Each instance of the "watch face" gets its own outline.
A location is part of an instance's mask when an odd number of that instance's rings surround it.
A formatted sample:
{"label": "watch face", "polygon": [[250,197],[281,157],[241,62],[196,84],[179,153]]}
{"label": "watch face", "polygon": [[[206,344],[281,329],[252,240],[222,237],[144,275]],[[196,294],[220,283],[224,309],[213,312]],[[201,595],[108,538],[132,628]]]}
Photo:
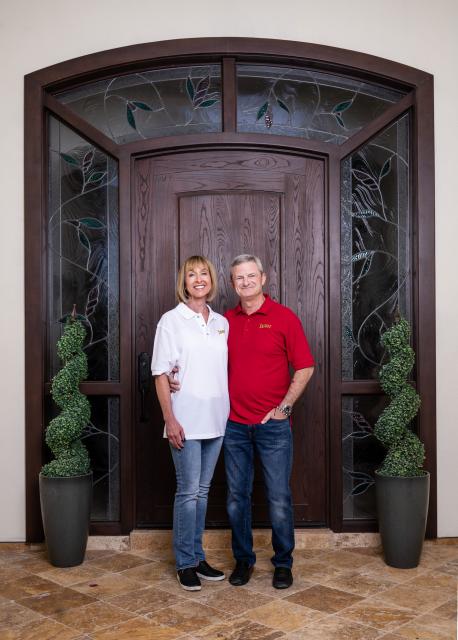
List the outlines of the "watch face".
{"label": "watch face", "polygon": [[281,409],[284,414],[288,417],[291,415],[292,411],[292,406],[290,405],[284,405]]}

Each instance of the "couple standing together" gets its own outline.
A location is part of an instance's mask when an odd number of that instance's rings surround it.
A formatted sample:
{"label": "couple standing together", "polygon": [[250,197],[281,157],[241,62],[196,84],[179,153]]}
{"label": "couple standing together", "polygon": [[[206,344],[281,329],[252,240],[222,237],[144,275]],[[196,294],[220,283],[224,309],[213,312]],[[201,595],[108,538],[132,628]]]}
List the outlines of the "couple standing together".
{"label": "couple standing together", "polygon": [[[290,417],[293,405],[303,392],[313,372],[314,362],[299,318],[290,310],[262,293],[266,277],[259,257],[241,254],[233,260],[230,272],[231,282],[240,300],[238,305],[223,316],[214,312],[207,304],[216,296],[217,282],[215,268],[209,260],[201,256],[191,256],[179,269],[176,292],[179,304],[160,318],[157,328],[151,367],[165,423],[164,435],[169,441],[177,479],[173,520],[173,539],[178,581],[185,590],[201,590],[200,579],[223,580],[225,574],[207,564],[202,544],[209,488],[220,450],[223,445],[228,492],[227,509],[232,531],[232,548],[236,563],[228,582],[235,586],[246,584],[250,578],[256,561],[251,526],[251,498],[254,469],[253,461],[255,452],[261,463],[271,521],[275,588],[288,588],[292,583],[292,554],[294,547],[294,522],[289,482],[292,463],[292,439]],[[177,371],[177,383],[171,382],[169,375]],[[295,373],[291,378],[290,365]]]}

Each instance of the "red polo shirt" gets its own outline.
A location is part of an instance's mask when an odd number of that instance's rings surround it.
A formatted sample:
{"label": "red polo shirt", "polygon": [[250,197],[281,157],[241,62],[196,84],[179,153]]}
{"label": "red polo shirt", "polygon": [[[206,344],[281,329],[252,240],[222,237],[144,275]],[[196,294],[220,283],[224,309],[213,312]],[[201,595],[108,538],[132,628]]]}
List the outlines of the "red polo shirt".
{"label": "red polo shirt", "polygon": [[288,308],[274,301],[266,294],[264,304],[254,313],[248,316],[239,305],[225,314],[229,322],[228,353],[228,379],[231,410],[229,418],[234,421],[246,424],[259,423],[270,410],[281,403],[289,387],[291,379],[289,364],[295,370],[314,366],[314,361],[299,318]]}

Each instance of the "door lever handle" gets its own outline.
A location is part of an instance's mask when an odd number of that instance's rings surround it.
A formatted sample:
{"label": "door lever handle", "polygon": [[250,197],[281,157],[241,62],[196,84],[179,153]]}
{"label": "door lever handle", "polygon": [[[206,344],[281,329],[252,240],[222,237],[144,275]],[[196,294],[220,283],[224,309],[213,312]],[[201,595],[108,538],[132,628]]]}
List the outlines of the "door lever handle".
{"label": "door lever handle", "polygon": [[146,401],[148,393],[151,388],[151,381],[150,356],[148,352],[143,352],[138,355],[138,389],[141,395],[140,416],[140,422],[145,422],[149,420],[146,410]]}

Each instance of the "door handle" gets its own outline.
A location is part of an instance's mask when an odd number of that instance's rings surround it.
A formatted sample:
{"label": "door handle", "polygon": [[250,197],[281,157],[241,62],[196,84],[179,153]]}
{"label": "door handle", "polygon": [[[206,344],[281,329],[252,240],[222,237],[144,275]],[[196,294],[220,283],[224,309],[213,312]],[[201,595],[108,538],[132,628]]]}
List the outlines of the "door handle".
{"label": "door handle", "polygon": [[138,388],[141,396],[140,417],[140,422],[145,422],[149,420],[146,410],[146,397],[151,388],[151,381],[150,356],[148,352],[143,352],[138,355]]}

